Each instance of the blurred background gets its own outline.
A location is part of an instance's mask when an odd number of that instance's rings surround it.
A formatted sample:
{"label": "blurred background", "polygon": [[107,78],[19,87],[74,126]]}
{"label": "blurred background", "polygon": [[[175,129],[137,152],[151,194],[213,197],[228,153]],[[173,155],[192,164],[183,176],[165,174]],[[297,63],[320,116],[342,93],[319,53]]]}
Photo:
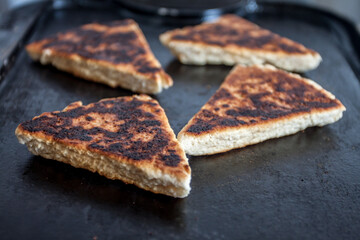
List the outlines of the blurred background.
{"label": "blurred background", "polygon": [[[284,0],[280,1],[266,0],[269,2],[284,2],[299,3],[308,5],[322,8],[336,13],[346,18],[352,20],[356,24],[358,29],[360,30],[360,0]],[[0,0],[0,16],[4,12],[16,7],[34,2],[41,2],[41,0]],[[223,1],[219,0],[215,5],[220,5]],[[175,1],[159,1],[165,3],[170,3]],[[86,1],[82,0],[78,0],[78,2],[91,2],[88,0]],[[138,2],[150,2],[151,0],[145,1],[147,0],[141,0]],[[133,5],[136,1],[130,1]],[[202,1],[205,3],[210,3],[207,1]],[[76,0],[68,0],[71,1],[76,2]],[[235,3],[236,1],[230,1]],[[213,3],[216,1],[210,1]],[[159,2],[158,0],[154,2]],[[182,2],[181,0],[178,1]]]}

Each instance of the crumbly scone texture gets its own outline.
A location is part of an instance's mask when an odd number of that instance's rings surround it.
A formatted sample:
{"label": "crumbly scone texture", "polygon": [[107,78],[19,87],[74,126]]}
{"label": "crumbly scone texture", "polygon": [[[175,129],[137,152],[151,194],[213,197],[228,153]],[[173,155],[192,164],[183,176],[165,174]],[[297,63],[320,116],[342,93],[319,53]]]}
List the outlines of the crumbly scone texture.
{"label": "crumbly scone texture", "polygon": [[175,56],[184,64],[194,64],[198,65],[211,64],[221,64],[230,65],[241,64],[245,65],[264,64],[270,64],[288,71],[303,72],[316,68],[321,61],[321,56],[315,51],[305,47],[301,44],[276,34],[244,19],[235,15],[229,14],[221,17],[215,22],[202,24],[169,31],[160,35],[161,42],[170,49]]}
{"label": "crumbly scone texture", "polygon": [[340,119],[345,108],[341,102],[333,95],[311,80],[303,78],[296,74],[292,74],[275,68],[271,66],[259,66],[245,67],[238,65],[232,70],[218,90],[193,118],[187,124],[177,136],[186,153],[193,155],[203,155],[219,153],[257,143],[270,139],[292,134],[312,126],[323,126],[336,121]]}
{"label": "crumbly scone texture", "polygon": [[98,102],[83,106],[81,102],[72,103],[62,111],[46,112],[30,120],[20,124],[16,129],[15,133],[21,143],[26,145],[33,154],[60,161],[70,164],[75,167],[83,168],[99,174],[111,179],[118,179],[150,191],[176,197],[185,197],[189,194],[190,188],[191,170],[189,166],[187,157],[179,144],[163,110],[157,101],[146,95],[134,95],[136,96],[104,99]]}
{"label": "crumbly scone texture", "polygon": [[106,84],[112,87],[122,87],[137,92],[154,94],[160,92],[165,88],[172,86],[173,82],[170,76],[164,71],[152,52],[141,30],[136,22],[130,19],[106,23],[93,23],[84,25],[78,28],[67,31],[29,44],[26,49],[31,58],[44,64],[50,64],[61,70],[71,73],[76,76],[89,80]]}

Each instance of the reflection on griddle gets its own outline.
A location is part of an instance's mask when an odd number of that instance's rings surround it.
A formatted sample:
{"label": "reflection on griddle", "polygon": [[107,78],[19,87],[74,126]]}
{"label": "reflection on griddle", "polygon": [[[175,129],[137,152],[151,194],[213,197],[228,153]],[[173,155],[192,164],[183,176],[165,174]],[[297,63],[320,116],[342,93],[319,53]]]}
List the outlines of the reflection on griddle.
{"label": "reflection on griddle", "polygon": [[[122,217],[133,218],[126,221],[140,221],[145,218],[149,221],[154,220],[154,222],[160,221],[163,224],[177,228],[180,230],[186,226],[183,217],[184,205],[186,205],[186,199],[178,199],[158,194],[154,194],[138,188],[132,185],[127,185],[120,181],[107,179],[97,174],[81,169],[74,168],[69,165],[52,160],[48,160],[34,155],[29,161],[28,166],[24,169],[23,177],[28,186],[33,189],[33,193],[41,196],[46,199],[47,195],[59,195],[59,198],[64,199],[72,205],[82,206],[86,218],[91,217],[96,218],[97,214],[102,214],[102,211],[107,211],[109,215],[113,219],[121,220]],[[90,206],[93,213],[89,213],[88,206]],[[50,203],[43,202],[43,204],[52,204]],[[95,209],[102,209],[98,211]]]}

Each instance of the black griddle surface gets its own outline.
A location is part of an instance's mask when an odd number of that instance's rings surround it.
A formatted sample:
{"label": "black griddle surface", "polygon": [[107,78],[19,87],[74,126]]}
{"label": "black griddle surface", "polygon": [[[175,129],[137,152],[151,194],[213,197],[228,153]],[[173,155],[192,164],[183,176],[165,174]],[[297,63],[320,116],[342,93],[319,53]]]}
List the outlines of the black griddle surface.
{"label": "black griddle surface", "polygon": [[[82,80],[48,66],[32,62],[22,48],[14,64],[0,84],[0,239],[235,239],[357,239],[360,233],[360,88],[358,72],[357,51],[353,42],[356,33],[352,32],[335,16],[306,8],[283,5],[260,5],[259,11],[245,16],[261,26],[297,41],[319,52],[324,59],[319,68],[303,75],[314,80],[334,94],[347,108],[343,118],[337,123],[320,128],[311,128],[291,136],[270,140],[259,144],[217,155],[201,157],[189,157],[192,172],[191,193],[186,199],[179,199],[153,194],[121,182],[109,180],[96,174],[61,163],[34,156],[23,145],[19,144],[14,134],[15,129],[19,123],[47,111],[60,110],[70,103],[81,99],[86,104],[105,98],[134,94],[132,92]],[[165,110],[176,134],[211,96],[222,82],[231,68],[223,66],[188,66],[180,64],[158,40],[158,34],[175,27],[150,17],[132,15],[143,31],[154,53],[165,69],[174,78],[174,86],[155,97]],[[38,20],[27,41],[34,41],[54,33],[95,21],[109,21],[128,17],[128,13],[116,9],[66,8],[62,9],[50,9]]]}

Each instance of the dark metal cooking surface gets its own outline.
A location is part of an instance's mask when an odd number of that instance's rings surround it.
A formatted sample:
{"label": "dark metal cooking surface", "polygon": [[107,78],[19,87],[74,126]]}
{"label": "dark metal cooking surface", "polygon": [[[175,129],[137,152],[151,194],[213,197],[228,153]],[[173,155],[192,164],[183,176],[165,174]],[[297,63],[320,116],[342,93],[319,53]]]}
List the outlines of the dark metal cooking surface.
{"label": "dark metal cooking surface", "polygon": [[[202,157],[189,157],[192,170],[191,194],[186,199],[176,199],[150,193],[118,181],[112,181],[98,175],[57,162],[33,156],[25,147],[17,142],[14,131],[19,123],[43,112],[59,110],[74,101],[81,100],[86,104],[103,98],[134,94],[128,90],[116,89],[79,79],[50,67],[33,63],[22,49],[16,61],[0,84],[0,235],[2,239],[114,239],[143,238],[166,239],[227,239],[231,238],[270,239],[329,239],[358,238],[360,233],[360,88],[358,62],[358,46],[351,44],[357,34],[348,30],[347,25],[331,15],[305,8],[271,4],[259,6],[260,12],[246,15],[252,21],[275,32],[300,42],[320,53],[324,59],[318,69],[304,75],[316,81],[339,98],[347,108],[343,118],[337,123],[321,128],[311,128],[297,134],[217,155]],[[174,86],[155,97],[165,109],[172,127],[176,134],[210,97],[221,83],[231,68],[223,66],[188,66],[180,64],[158,41],[158,34],[174,27],[134,15],[148,40],[154,53],[174,80]],[[124,18],[123,11],[69,8],[61,10],[48,10],[37,23],[29,40],[36,40],[54,33],[94,21],[108,21]]]}
{"label": "dark metal cooking surface", "polygon": [[209,0],[205,1],[201,0],[184,0],[180,1],[176,0],[169,0],[165,1],[161,0],[116,0],[120,5],[131,10],[147,14],[153,14],[162,16],[181,17],[205,17],[213,15],[218,15],[222,13],[232,12],[237,9],[246,5],[253,0],[224,0],[220,1],[216,0]]}

